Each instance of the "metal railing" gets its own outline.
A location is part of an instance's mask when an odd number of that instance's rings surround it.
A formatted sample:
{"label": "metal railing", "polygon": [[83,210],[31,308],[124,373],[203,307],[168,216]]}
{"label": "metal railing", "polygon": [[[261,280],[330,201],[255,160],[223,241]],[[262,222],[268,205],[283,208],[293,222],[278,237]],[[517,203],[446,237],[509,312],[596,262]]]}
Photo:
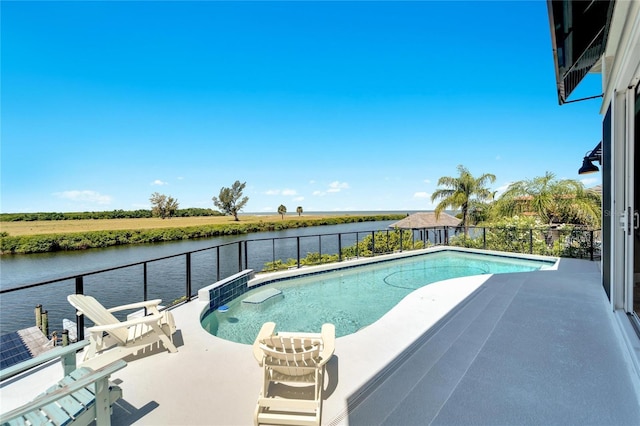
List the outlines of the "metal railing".
{"label": "metal railing", "polygon": [[[432,245],[453,245],[514,252],[595,259],[599,253],[599,230],[573,230],[565,232],[557,229],[470,228],[467,236],[461,228],[447,227],[434,227],[408,230],[381,230],[242,240],[167,256],[0,290],[3,302],[13,309],[20,305],[30,312],[43,300],[32,300],[45,293],[48,298],[64,299],[60,304],[69,309],[65,298],[71,288],[60,289],[61,283],[73,282],[73,293],[85,294],[89,280],[93,295],[107,305],[123,305],[133,300],[160,298],[171,301],[168,306],[191,301],[199,289],[243,270],[270,271],[285,268],[298,268],[309,265],[331,262],[340,262],[347,258],[375,256],[393,252],[423,248]],[[77,318],[77,340],[84,339],[84,317]],[[23,297],[19,295],[37,288],[46,288],[45,292],[33,292]],[[50,318],[62,317],[64,313],[49,311]],[[183,275],[181,284],[175,274]],[[138,268],[138,272],[132,273],[132,268]]]}

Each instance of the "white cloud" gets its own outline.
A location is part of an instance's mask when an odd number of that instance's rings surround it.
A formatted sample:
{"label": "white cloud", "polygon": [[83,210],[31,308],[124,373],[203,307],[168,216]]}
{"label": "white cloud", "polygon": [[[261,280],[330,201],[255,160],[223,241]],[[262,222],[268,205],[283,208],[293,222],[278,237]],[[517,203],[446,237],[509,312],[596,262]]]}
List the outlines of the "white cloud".
{"label": "white cloud", "polygon": [[294,199],[292,200],[297,201],[303,201],[304,199],[304,197],[302,196],[297,196],[299,197],[294,197]]}
{"label": "white cloud", "polygon": [[53,194],[59,198],[69,200],[76,202],[87,202],[99,204],[104,205],[110,204],[112,200],[111,196],[100,194],[99,192],[88,190],[72,190],[70,191],[57,192]]}
{"label": "white cloud", "polygon": [[329,184],[329,189],[326,191],[332,193],[339,192],[344,189],[348,189],[349,187],[348,183],[344,182],[335,181]]}
{"label": "white cloud", "polygon": [[151,183],[151,185],[160,186],[168,185],[168,182],[165,182],[161,180],[157,179]]}
{"label": "white cloud", "polygon": [[431,180],[429,179],[424,179],[424,180],[423,182],[427,184],[430,184],[431,182]]}
{"label": "white cloud", "polygon": [[331,182],[328,186],[328,190],[324,191],[317,190],[312,193],[315,196],[324,196],[328,193],[335,193],[339,192],[344,189],[349,189],[350,187],[348,183],[344,182],[334,181],[335,182]]}
{"label": "white cloud", "polygon": [[281,189],[283,190],[277,189],[270,189],[265,192],[266,195],[278,195],[289,196],[293,196],[297,194],[297,191],[292,189]]}
{"label": "white cloud", "polygon": [[414,192],[413,198],[420,199],[426,199],[430,198],[430,194],[426,192],[416,192],[415,194]]}

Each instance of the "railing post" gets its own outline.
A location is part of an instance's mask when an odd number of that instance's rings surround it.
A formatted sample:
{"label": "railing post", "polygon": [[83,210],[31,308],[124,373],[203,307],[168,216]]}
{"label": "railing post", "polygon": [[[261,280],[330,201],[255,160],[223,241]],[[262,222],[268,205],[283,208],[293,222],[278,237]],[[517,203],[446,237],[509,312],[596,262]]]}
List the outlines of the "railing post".
{"label": "railing post", "polygon": [[594,232],[592,229],[590,232],[590,260],[593,261],[594,259]]}
{"label": "railing post", "polygon": [[400,252],[404,251],[403,250],[403,229],[400,229]]}
{"label": "railing post", "polygon": [[300,268],[300,236],[296,237],[297,251],[297,268]]}
{"label": "railing post", "polygon": [[483,249],[486,249],[486,227],[483,227]]}
{"label": "railing post", "polygon": [[186,253],[186,290],[185,288],[186,295],[186,300],[190,300],[191,296],[191,253],[189,252],[190,253]]}
{"label": "railing post", "polygon": [[375,231],[371,231],[372,241],[372,257],[376,256],[375,255]]}
{"label": "railing post", "polygon": [[[143,299],[144,301],[148,300],[148,273],[147,262],[143,262]],[[146,314],[146,308],[145,310],[145,316]]]}
{"label": "railing post", "polygon": [[338,259],[341,263],[342,259],[342,246],[341,233],[339,233],[338,236],[338,251],[339,259]]}
{"label": "railing post", "polygon": [[220,281],[221,277],[220,262],[220,246],[217,246],[216,249],[216,281]]}
{"label": "railing post", "polygon": [[360,233],[356,232],[356,258],[359,258],[359,234]]}
{"label": "railing post", "polygon": [[530,227],[529,232],[529,254],[533,254],[533,231]]}
{"label": "railing post", "polygon": [[322,261],[322,244],[321,235],[318,235],[319,245],[319,262],[321,265]]}
{"label": "railing post", "polygon": [[242,243],[240,240],[238,243],[238,272],[242,271]]}
{"label": "railing post", "polygon": [[389,241],[389,229],[387,229],[386,232],[386,253],[388,253],[390,252]]}
{"label": "railing post", "polygon": [[[76,316],[77,340],[78,341],[84,340],[84,315]],[[83,276],[77,276],[75,279],[75,294],[84,294],[83,283]]]}
{"label": "railing post", "polygon": [[272,261],[273,269],[276,270],[275,259],[275,238],[273,238],[272,241]]}
{"label": "railing post", "polygon": [[248,269],[248,242],[246,239],[244,242],[244,252],[245,264],[244,269]]}

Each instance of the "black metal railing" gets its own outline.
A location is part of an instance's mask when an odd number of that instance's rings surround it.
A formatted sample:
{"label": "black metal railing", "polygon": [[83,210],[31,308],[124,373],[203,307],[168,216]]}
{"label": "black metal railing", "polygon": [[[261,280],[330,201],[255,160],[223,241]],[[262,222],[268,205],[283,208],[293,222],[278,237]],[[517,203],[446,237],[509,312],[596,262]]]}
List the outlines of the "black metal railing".
{"label": "black metal railing", "polygon": [[[54,303],[55,309],[49,309],[49,316],[54,322],[71,313],[65,296],[73,292],[80,294],[92,294],[107,306],[127,304],[133,301],[159,298],[170,301],[166,307],[190,301],[199,289],[246,269],[269,271],[286,268],[299,268],[304,266],[330,262],[340,262],[348,258],[367,257],[400,251],[418,249],[434,245],[452,245],[513,252],[594,259],[599,255],[599,230],[568,230],[547,228],[533,229],[501,228],[469,228],[466,235],[462,228],[446,227],[433,227],[408,230],[395,229],[256,239],[247,239],[162,257],[0,290],[3,313],[16,308],[31,313],[34,306],[43,303],[43,298]],[[84,338],[84,321],[81,315],[76,321],[78,341]],[[25,325],[2,324],[3,333],[17,330]]]}

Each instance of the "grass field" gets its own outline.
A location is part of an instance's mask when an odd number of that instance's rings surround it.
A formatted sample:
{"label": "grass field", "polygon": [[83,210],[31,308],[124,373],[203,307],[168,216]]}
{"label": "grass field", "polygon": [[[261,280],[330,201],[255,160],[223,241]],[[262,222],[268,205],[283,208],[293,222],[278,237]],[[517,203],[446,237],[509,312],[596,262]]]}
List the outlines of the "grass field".
{"label": "grass field", "polygon": [[[120,230],[135,230],[169,228],[181,228],[194,226],[228,224],[239,223],[234,221],[233,216],[210,216],[208,217],[184,217],[167,219],[153,218],[123,219],[98,219],[76,220],[32,221],[0,222],[0,232],[7,232],[10,236],[54,234],[97,231]],[[308,220],[339,216],[350,216],[344,214],[328,215],[305,215],[299,216],[295,215],[285,215],[283,220],[280,215],[239,215],[240,223],[279,222],[283,221]]]}

